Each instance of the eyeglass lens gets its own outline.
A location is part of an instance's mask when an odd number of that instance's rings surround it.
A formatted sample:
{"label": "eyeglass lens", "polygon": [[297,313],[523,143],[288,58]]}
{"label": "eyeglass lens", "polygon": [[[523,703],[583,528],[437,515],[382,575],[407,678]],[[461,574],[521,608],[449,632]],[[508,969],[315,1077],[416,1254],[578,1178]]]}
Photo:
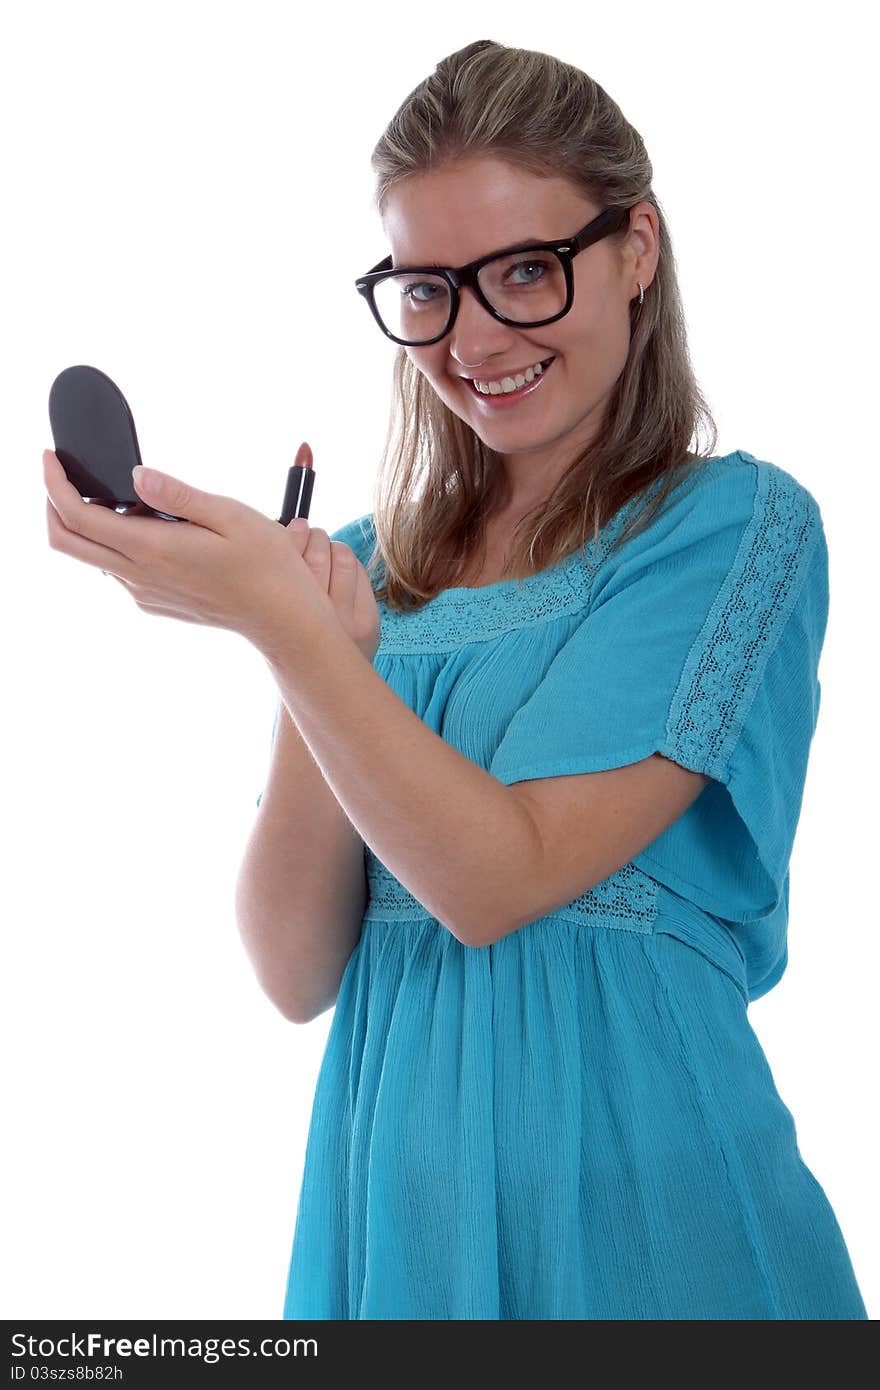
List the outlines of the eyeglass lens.
{"label": "eyeglass lens", "polygon": [[[489,303],[507,318],[524,325],[537,323],[560,313],[566,301],[566,281],[562,263],[554,253],[543,250],[531,253],[521,252],[496,258],[484,265],[478,273],[478,284]],[[374,285],[374,300],[383,324],[391,334],[411,345],[426,342],[442,333],[449,319],[451,300],[451,289],[443,277],[424,272],[409,272],[405,270]]]}

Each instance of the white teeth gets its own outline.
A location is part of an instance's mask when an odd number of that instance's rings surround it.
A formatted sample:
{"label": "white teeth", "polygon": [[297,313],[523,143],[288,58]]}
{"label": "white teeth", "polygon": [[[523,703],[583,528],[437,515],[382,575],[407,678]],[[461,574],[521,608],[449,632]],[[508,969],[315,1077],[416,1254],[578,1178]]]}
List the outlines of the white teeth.
{"label": "white teeth", "polygon": [[528,367],[525,372],[514,377],[505,377],[500,381],[484,382],[474,379],[473,384],[476,389],[483,394],[505,394],[521,388],[543,372],[543,368],[540,362],[532,366]]}

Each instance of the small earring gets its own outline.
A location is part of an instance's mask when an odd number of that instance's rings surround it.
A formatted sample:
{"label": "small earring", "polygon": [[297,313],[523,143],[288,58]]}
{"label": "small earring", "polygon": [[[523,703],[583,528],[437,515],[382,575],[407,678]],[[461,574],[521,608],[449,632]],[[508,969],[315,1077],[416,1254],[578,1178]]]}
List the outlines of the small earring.
{"label": "small earring", "polygon": [[639,308],[641,308],[643,303],[644,297],[644,289],[640,281],[639,283],[640,297],[639,304]]}

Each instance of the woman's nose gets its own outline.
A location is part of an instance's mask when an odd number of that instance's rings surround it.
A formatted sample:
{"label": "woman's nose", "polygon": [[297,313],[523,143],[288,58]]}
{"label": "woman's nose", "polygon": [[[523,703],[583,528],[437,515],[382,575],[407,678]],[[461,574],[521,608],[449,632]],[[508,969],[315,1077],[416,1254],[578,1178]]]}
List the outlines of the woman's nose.
{"label": "woman's nose", "polygon": [[460,292],[458,313],[449,336],[450,350],[462,365],[472,368],[479,365],[488,358],[506,350],[511,340],[511,329],[497,320],[483,305],[471,287],[463,287]]}

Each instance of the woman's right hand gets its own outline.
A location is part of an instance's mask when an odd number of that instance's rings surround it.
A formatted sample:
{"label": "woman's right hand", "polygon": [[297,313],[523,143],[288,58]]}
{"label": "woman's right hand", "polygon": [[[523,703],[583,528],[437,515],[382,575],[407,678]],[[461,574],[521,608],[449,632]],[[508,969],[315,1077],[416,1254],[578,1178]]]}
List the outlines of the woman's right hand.
{"label": "woman's right hand", "polygon": [[316,581],[331,598],[340,622],[371,665],[380,644],[381,619],[367,572],[350,547],[343,542],[330,540],[326,530],[310,527],[307,519],[295,518],[287,526],[291,540],[307,563]]}

